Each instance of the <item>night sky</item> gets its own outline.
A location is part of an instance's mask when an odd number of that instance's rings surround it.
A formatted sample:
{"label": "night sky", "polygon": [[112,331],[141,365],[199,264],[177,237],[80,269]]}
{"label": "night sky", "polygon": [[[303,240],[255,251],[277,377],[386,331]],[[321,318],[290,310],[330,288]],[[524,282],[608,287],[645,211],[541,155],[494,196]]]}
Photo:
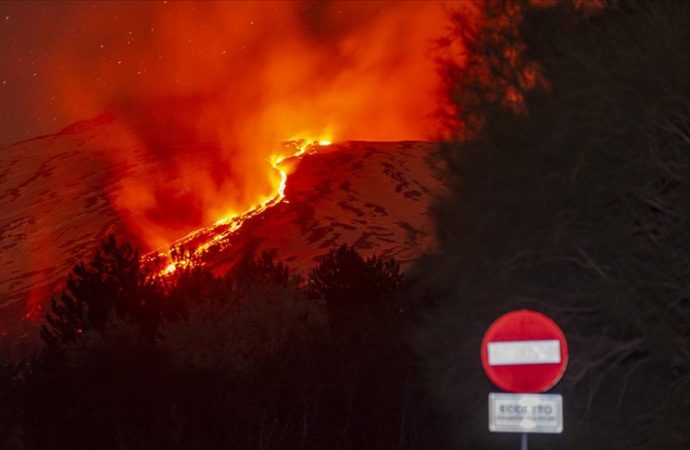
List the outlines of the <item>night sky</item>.
{"label": "night sky", "polygon": [[[151,5],[134,3],[80,2],[51,2],[0,2],[0,50],[0,145],[54,132],[73,122],[99,113],[98,109],[62,104],[60,88],[55,81],[72,75],[73,67],[55,61],[56,52],[63,44],[81,51],[92,66],[90,72],[90,85],[84,85],[85,90],[101,87],[109,81],[100,77],[100,66],[119,66],[122,74],[137,75],[148,68],[137,66],[127,59],[128,53],[149,45],[155,30],[151,25]],[[141,18],[135,23],[127,19],[135,12]],[[128,27],[113,26],[121,19],[126,19]],[[88,27],[78,19],[88,14]],[[85,37],[88,28],[94,31],[94,38]]]}

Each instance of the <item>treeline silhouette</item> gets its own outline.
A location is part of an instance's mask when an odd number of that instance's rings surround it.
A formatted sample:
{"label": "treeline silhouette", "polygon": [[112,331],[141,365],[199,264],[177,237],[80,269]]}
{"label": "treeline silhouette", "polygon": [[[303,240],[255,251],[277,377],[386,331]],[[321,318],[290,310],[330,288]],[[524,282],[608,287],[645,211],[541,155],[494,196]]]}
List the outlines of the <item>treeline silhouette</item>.
{"label": "treeline silhouette", "polygon": [[[224,276],[217,276],[190,260],[171,277],[161,277],[144,264],[133,247],[110,236],[99,248],[91,260],[75,265],[63,290],[53,298],[41,332],[46,347],[31,359],[15,363],[5,362],[0,371],[0,434],[4,448],[31,449],[363,449],[420,448],[438,439],[437,425],[417,380],[414,358],[406,344],[406,324],[409,308],[399,295],[408,283],[394,260],[373,257],[366,259],[346,245],[333,250],[303,279],[267,254],[240,262]],[[178,262],[190,256],[179,250]]]}

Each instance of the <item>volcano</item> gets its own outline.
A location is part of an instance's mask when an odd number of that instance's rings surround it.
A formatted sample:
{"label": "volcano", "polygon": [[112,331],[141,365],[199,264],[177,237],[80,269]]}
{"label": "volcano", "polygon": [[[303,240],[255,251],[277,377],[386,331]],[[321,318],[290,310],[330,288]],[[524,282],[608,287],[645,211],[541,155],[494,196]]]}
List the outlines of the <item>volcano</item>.
{"label": "volcano", "polygon": [[[394,142],[351,141],[318,147],[318,151],[285,162],[292,165],[281,200],[248,219],[235,232],[220,234],[221,225],[200,224],[189,205],[189,195],[172,176],[164,187],[165,203],[154,206],[180,218],[179,233],[216,240],[200,256],[202,262],[218,274],[225,271],[241,258],[267,251],[297,271],[306,272],[332,248],[341,244],[354,245],[364,256],[379,255],[395,257],[404,266],[434,247],[433,224],[428,212],[432,198],[445,190],[433,157],[434,144],[416,141]],[[0,149],[0,305],[3,326],[25,315],[40,317],[42,307],[54,289],[58,288],[73,265],[81,259],[88,258],[105,236],[111,233],[133,241],[144,253],[168,249],[146,247],[127,226],[138,218],[116,206],[123,187],[123,175],[145,178],[160,171],[160,162],[141,144],[124,144],[126,131],[111,117],[105,115],[96,119],[77,123],[56,134],[25,141]],[[174,152],[177,164],[196,164],[218,151],[218,144],[213,142],[163,143],[180,147]],[[124,153],[129,156],[120,162],[112,156]]]}
{"label": "volcano", "polygon": [[352,141],[332,145],[315,153],[303,156],[296,169],[288,178],[284,200],[248,221],[217,250],[211,248],[204,256],[204,263],[217,272],[225,272],[241,257],[268,252],[298,271],[306,271],[317,263],[333,247],[343,244],[352,245],[364,256],[377,255],[396,258],[404,267],[434,246],[433,225],[429,215],[429,205],[434,196],[442,192],[443,184],[434,167],[432,156],[433,145],[426,142],[370,142]]}

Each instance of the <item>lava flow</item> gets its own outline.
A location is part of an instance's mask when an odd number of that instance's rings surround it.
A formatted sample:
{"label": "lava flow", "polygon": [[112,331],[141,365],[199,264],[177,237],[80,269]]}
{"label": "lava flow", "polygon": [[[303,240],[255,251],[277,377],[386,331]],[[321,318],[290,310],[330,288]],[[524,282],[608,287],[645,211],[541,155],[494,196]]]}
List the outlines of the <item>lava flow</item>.
{"label": "lava flow", "polygon": [[272,168],[279,173],[280,178],[275,195],[268,197],[249,209],[239,214],[229,214],[216,222],[212,225],[193,232],[173,243],[168,252],[151,252],[143,257],[144,262],[160,267],[159,275],[164,276],[171,275],[179,269],[186,267],[205,253],[212,249],[222,250],[226,245],[226,238],[239,230],[246,221],[260,214],[283,201],[285,197],[285,191],[289,168],[281,167],[286,161],[298,158],[306,154],[315,153],[319,147],[329,146],[331,142],[325,139],[315,140],[300,139],[295,141],[290,141],[283,145],[289,153],[274,154],[268,160]]}

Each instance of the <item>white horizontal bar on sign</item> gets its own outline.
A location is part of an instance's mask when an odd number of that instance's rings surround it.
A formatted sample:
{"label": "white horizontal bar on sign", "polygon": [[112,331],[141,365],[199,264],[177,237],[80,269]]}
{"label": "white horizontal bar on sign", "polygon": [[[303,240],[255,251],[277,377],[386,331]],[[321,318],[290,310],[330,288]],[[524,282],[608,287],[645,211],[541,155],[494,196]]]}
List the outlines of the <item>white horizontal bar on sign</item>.
{"label": "white horizontal bar on sign", "polygon": [[502,341],[504,342],[492,342],[488,344],[488,361],[490,366],[532,364],[542,364],[561,363],[560,341],[554,340]]}

